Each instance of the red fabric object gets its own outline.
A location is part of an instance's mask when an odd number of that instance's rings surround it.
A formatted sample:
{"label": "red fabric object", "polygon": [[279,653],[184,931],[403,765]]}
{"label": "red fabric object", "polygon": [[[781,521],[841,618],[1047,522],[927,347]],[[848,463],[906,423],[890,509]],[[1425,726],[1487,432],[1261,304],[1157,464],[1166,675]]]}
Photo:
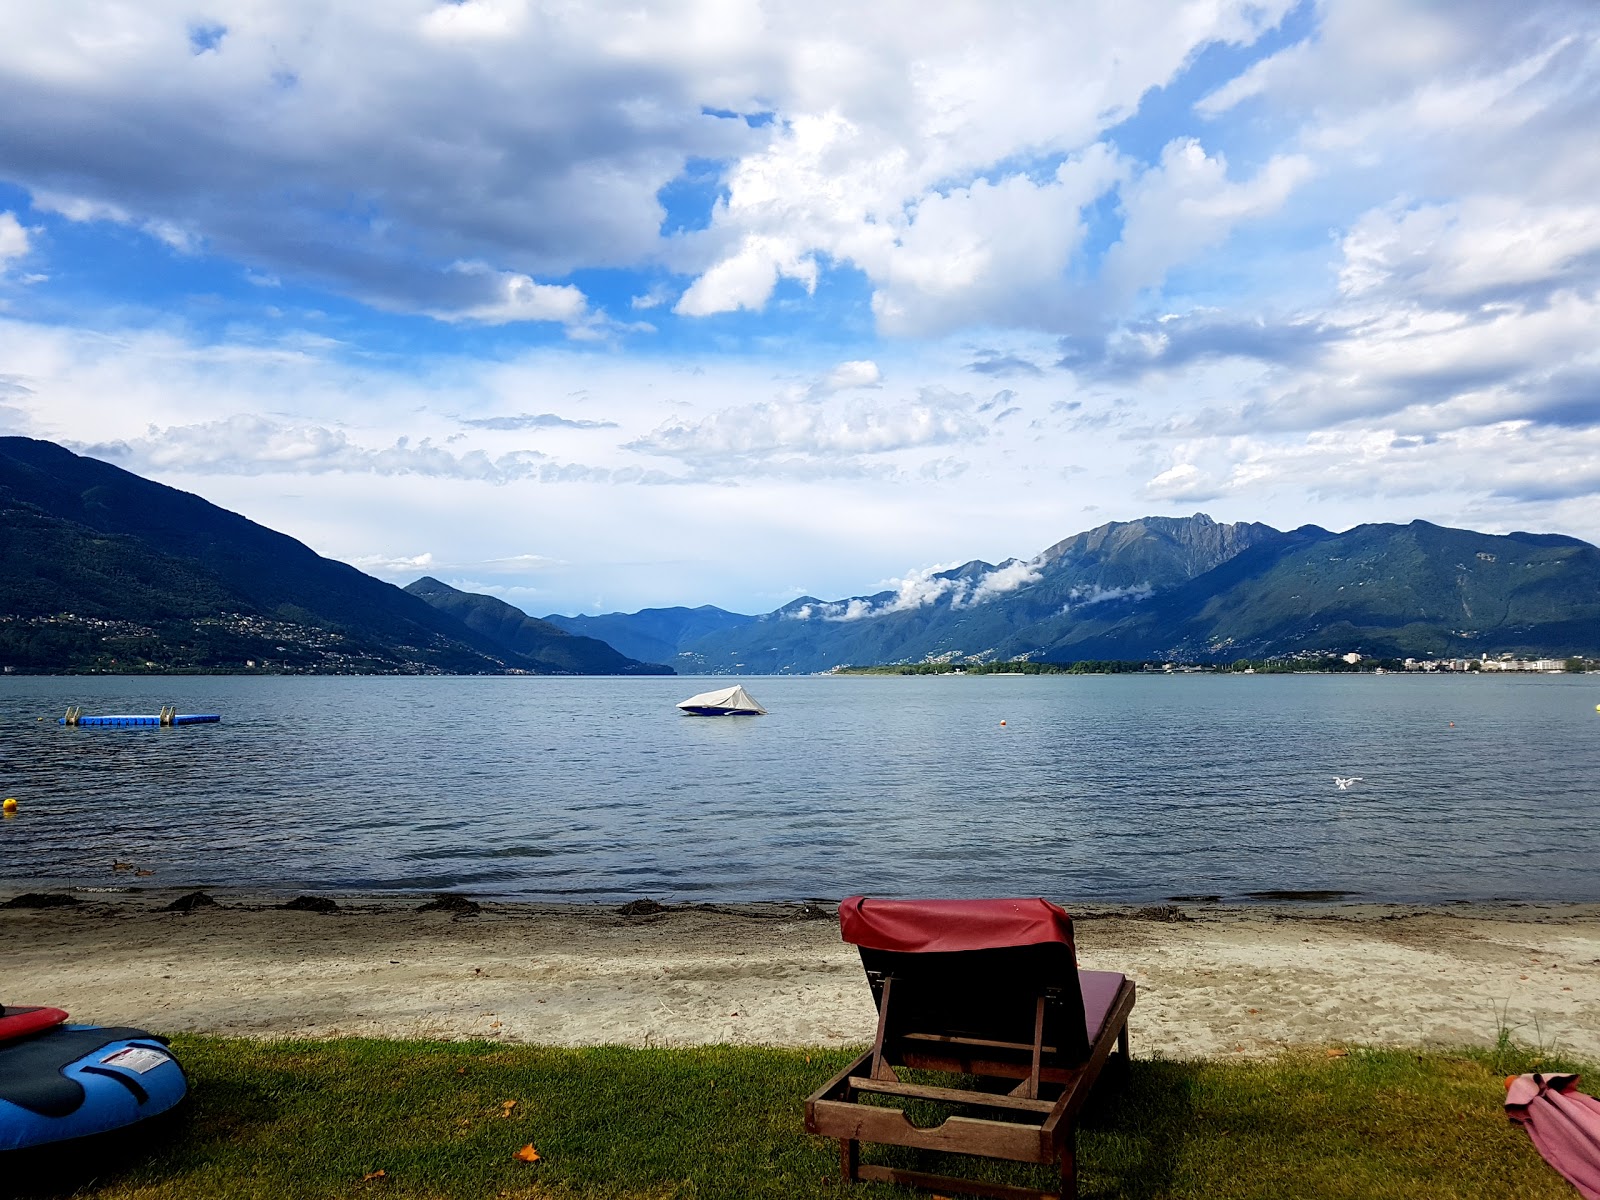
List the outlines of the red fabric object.
{"label": "red fabric object", "polygon": [[1578,1075],[1545,1075],[1534,1073],[1509,1078],[1505,1107],[1509,1117],[1525,1126],[1537,1151],[1588,1200],[1600,1200],[1600,1100],[1577,1091]]}
{"label": "red fabric object", "polygon": [[1072,946],[1071,919],[1064,909],[1041,899],[921,900],[890,900],[851,896],[839,904],[842,940],[867,949],[906,952],[952,952],[1027,946],[1054,942]]}
{"label": "red fabric object", "polygon": [[0,1042],[25,1036],[51,1028],[66,1021],[69,1015],[66,1011],[57,1008],[39,1007],[12,1007],[3,1009],[0,1019]]}

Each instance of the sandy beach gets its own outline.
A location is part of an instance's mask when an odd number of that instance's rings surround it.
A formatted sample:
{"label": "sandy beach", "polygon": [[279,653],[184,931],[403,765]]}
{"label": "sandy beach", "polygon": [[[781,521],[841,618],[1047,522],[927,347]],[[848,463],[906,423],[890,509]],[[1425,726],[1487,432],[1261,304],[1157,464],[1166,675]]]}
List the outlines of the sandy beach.
{"label": "sandy beach", "polygon": [[[482,1038],[559,1045],[744,1043],[840,1046],[870,1039],[874,1013],[854,949],[840,941],[833,913],[779,905],[685,907],[627,916],[614,907],[483,904],[479,913],[419,912],[423,898],[336,897],[339,912],[284,911],[284,897],[212,891],[218,903],[186,913],[163,911],[178,891],[77,892],[71,907],[0,909],[0,1002],[64,1006],[79,1020],[228,1035]],[[1294,905],[1275,907],[1182,906],[1183,920],[1152,920],[1125,909],[1077,912],[1080,965],[1127,972],[1140,988],[1132,1028],[1135,1054],[1180,1057],[1270,1054],[1285,1047],[1353,1044],[1455,1046],[1493,1042],[1501,1012],[1519,1041],[1600,1060],[1600,905],[1511,904],[1430,906]],[[23,889],[0,890],[0,904]]]}

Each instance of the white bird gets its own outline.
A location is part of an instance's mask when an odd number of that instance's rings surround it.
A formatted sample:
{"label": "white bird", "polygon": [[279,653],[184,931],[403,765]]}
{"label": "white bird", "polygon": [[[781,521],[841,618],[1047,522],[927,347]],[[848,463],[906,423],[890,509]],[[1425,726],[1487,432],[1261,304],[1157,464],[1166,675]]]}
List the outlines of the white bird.
{"label": "white bird", "polygon": [[1362,781],[1361,777],[1346,777],[1334,776],[1334,782],[1339,790],[1347,790],[1357,783]]}

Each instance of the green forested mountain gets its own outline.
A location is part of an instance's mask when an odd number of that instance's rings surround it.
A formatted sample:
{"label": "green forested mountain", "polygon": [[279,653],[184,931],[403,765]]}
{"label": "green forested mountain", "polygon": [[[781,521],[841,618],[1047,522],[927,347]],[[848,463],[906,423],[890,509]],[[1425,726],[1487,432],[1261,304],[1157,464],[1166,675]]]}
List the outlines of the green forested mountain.
{"label": "green forested mountain", "polygon": [[[1415,522],[1408,525],[1373,524],[1338,533],[1311,526],[1285,533],[1259,523],[1220,524],[1199,515],[1110,523],[1061,541],[1029,561],[973,562],[890,591],[827,602],[806,596],[764,616],[739,621],[675,645],[678,668],[720,673],[784,673],[933,659],[1132,660],[1225,661],[1321,650],[1419,658],[1509,652],[1539,655],[1600,653],[1600,549],[1560,535],[1491,535]],[[635,615],[569,619],[603,623],[619,641],[637,618],[644,633],[658,628],[657,609]]]}
{"label": "green forested mountain", "polygon": [[674,674],[672,667],[627,658],[605,642],[592,637],[574,635],[546,621],[534,618],[496,597],[460,591],[430,577],[424,577],[407,586],[404,590],[454,617],[507,652],[525,657],[552,672],[574,674]]}
{"label": "green forested mountain", "polygon": [[302,543],[185,493],[45,441],[0,437],[0,651],[0,664],[22,670],[271,669],[326,671],[564,671],[508,650],[448,614],[352,567],[320,556]]}

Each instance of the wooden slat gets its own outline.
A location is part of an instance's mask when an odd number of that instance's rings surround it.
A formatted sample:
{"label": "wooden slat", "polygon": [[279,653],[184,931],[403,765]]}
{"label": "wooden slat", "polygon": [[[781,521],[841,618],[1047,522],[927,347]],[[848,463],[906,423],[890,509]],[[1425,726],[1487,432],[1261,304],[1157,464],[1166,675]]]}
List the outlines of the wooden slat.
{"label": "wooden slat", "polygon": [[951,1103],[960,1103],[993,1108],[1046,1114],[1052,1112],[1057,1102],[979,1091],[873,1080],[869,1078],[851,1076],[849,1085],[858,1091]]}
{"label": "wooden slat", "polygon": [[1037,1125],[1009,1123],[953,1115],[938,1126],[920,1130],[908,1120],[900,1109],[821,1099],[812,1105],[812,1131],[824,1136],[986,1156],[1024,1162],[1053,1162],[1056,1150]]}
{"label": "wooden slat", "polygon": [[[897,1060],[906,1067],[1015,1079],[1027,1079],[1031,1069],[1029,1062],[944,1053],[936,1049],[925,1051],[904,1046]],[[1082,1068],[1041,1067],[1040,1078],[1042,1083],[1068,1084],[1081,1072]]]}
{"label": "wooden slat", "polygon": [[864,1163],[857,1168],[859,1179],[897,1184],[939,1191],[957,1191],[999,1200],[1062,1200],[1061,1193],[915,1171],[892,1168]]}
{"label": "wooden slat", "polygon": [[818,1132],[813,1123],[812,1110],[817,1101],[830,1098],[837,1099],[848,1092],[847,1080],[869,1062],[873,1053],[869,1050],[861,1055],[813,1092],[807,1099],[805,1107],[805,1125],[808,1132]]}
{"label": "wooden slat", "polygon": [[[898,1035],[900,1039],[922,1041],[941,1044],[958,1045],[992,1049],[1009,1049],[1031,1055],[1034,1048],[1032,1043],[1011,1042],[920,1032],[909,1032]],[[1043,1054],[1052,1055],[1057,1052],[1057,1047],[1045,1045],[1040,1047]]]}

